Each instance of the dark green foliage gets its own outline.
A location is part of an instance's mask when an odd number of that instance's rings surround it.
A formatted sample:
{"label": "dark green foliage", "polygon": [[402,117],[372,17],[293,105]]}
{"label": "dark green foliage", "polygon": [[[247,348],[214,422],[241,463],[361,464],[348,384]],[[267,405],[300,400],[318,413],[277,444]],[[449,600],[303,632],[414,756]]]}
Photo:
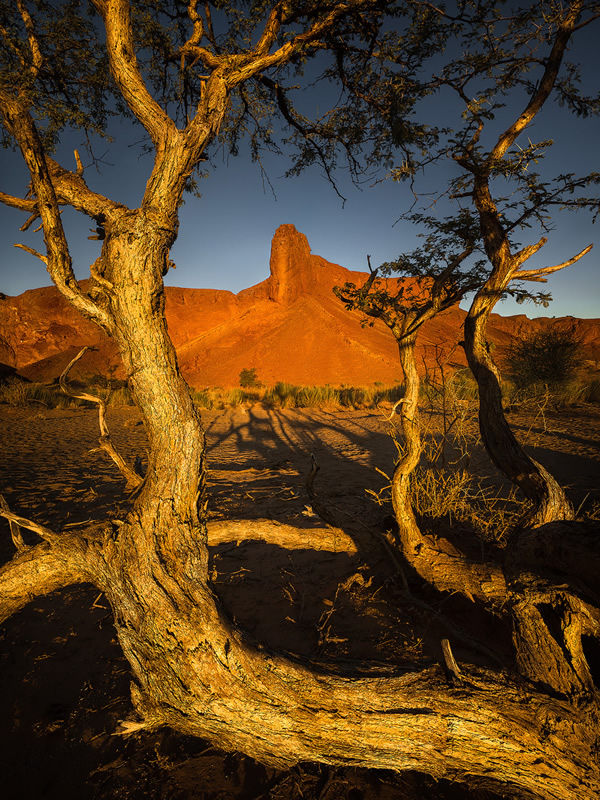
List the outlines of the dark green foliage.
{"label": "dark green foliage", "polygon": [[564,386],[574,379],[581,364],[581,349],[582,343],[574,328],[562,328],[555,325],[551,327],[520,335],[514,338],[506,354],[505,362],[507,375],[519,391],[529,391],[545,387],[552,391]]}
{"label": "dark green foliage", "polygon": [[[391,262],[386,262],[376,269],[371,271],[370,279],[358,288],[353,282],[334,288],[334,292],[344,303],[348,310],[358,309],[368,317],[381,319],[391,330],[399,341],[412,334],[426,321],[436,314],[457,304],[468,292],[476,290],[485,278],[485,260],[480,257],[482,250],[479,226],[470,210],[461,208],[455,216],[441,219],[419,213],[406,214],[403,218],[430,232],[419,235],[425,240],[423,245]],[[414,279],[406,281],[387,281],[395,277]],[[362,323],[372,325],[369,320]]]}
{"label": "dark green foliage", "polygon": [[261,386],[261,382],[258,380],[256,368],[251,368],[249,369],[243,369],[240,374],[239,379],[240,386],[243,388],[258,388]]}
{"label": "dark green foliage", "polygon": [[[79,129],[87,135],[94,134],[104,135],[109,117],[114,113],[124,113],[124,106],[117,101],[113,93],[114,89],[107,58],[95,13],[79,0],[49,3],[39,0],[27,4],[39,49],[39,58],[37,62],[32,53],[24,22],[13,3],[0,0],[0,24],[3,34],[0,38],[0,81],[3,88],[13,94],[27,97],[36,110],[38,129],[47,148],[52,152],[62,130],[66,128]],[[10,140],[4,138],[3,145],[10,145]]]}

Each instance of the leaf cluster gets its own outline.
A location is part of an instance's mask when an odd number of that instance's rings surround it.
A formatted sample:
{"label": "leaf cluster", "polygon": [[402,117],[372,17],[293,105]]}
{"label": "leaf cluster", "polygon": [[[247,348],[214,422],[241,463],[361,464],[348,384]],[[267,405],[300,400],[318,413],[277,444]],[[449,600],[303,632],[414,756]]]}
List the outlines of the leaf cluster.
{"label": "leaf cluster", "polygon": [[[35,108],[38,125],[47,149],[52,151],[62,130],[67,127],[79,129],[86,133],[104,135],[110,115],[123,111],[116,101],[106,55],[102,42],[102,34],[92,7],[81,0],[68,0],[61,2],[37,0],[24,4],[28,7],[33,31],[28,30],[14,2],[0,0],[0,82],[5,90],[24,99]],[[35,38],[35,48],[31,46],[31,36]]]}
{"label": "leaf cluster", "polygon": [[[466,294],[479,288],[486,275],[486,259],[481,257],[481,233],[475,217],[469,209],[462,209],[457,216],[440,220],[417,212],[406,216],[411,222],[430,231],[423,235],[423,245],[391,262],[386,262],[372,272],[370,277],[361,287],[349,282],[333,290],[342,301],[348,310],[359,310],[368,318],[380,318],[392,331],[398,340],[413,333],[426,321],[436,314],[457,304]],[[365,324],[373,324],[366,319]]]}
{"label": "leaf cluster", "polygon": [[[229,147],[236,155],[242,138],[248,140],[253,159],[260,161],[263,150],[291,154],[292,162],[285,176],[296,176],[309,167],[317,165],[335,186],[335,169],[344,167],[355,182],[363,182],[371,172],[393,164],[398,148],[417,148],[423,155],[436,140],[437,130],[411,117],[415,103],[430,90],[419,81],[418,74],[423,62],[437,51],[440,42],[433,33],[432,12],[423,13],[423,6],[381,2],[370,11],[346,15],[337,27],[321,38],[317,44],[300,51],[286,65],[264,73],[238,89],[225,131]],[[329,10],[329,4],[315,3],[309,22]],[[301,4],[293,4],[294,24],[302,19]]]}

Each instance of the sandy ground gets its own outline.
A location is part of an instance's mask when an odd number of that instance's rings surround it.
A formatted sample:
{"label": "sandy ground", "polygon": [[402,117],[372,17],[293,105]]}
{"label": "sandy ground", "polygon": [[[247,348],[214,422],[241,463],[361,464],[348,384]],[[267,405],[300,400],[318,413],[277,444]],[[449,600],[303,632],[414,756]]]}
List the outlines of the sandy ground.
{"label": "sandy ground", "polygon": [[[366,491],[383,489],[396,452],[387,421],[379,411],[275,410],[259,406],[204,413],[210,461],[210,510],[211,578],[227,612],[266,646],[323,661],[368,659],[376,671],[390,664],[409,666],[439,661],[439,639],[447,634],[444,619],[459,619],[466,633],[477,638],[493,631],[486,615],[467,612],[459,600],[424,593],[428,608],[418,607],[401,597],[395,570],[379,541],[390,510],[371,501]],[[75,587],[34,602],[0,629],[0,760],[5,800],[139,798],[183,800],[194,798],[440,798],[493,797],[488,794],[466,794],[464,788],[412,774],[403,776],[353,769],[332,770],[308,764],[286,773],[269,770],[240,755],[225,755],[201,741],[163,731],[125,738],[111,735],[130,709],[128,666],[121,656],[107,603],[93,588]],[[91,452],[98,442],[95,410],[18,409],[0,405],[0,485],[11,509],[56,529],[125,514],[128,506],[119,474],[103,453]],[[600,408],[582,406],[546,416],[512,414],[510,423],[535,456],[566,486],[576,506],[600,504]],[[145,453],[145,435],[135,408],[110,409],[109,423],[114,441],[128,461]],[[338,527],[330,529],[315,512],[304,486],[313,453],[321,469],[315,485],[320,499],[335,516]],[[486,664],[486,655],[460,641],[454,649],[459,660]],[[476,446],[469,467],[494,480],[494,470]],[[497,653],[510,664],[508,631],[493,629]],[[4,562],[13,554],[7,525],[0,522],[0,556]],[[472,433],[472,420],[468,414],[463,429]],[[439,431],[439,418],[428,420]]]}

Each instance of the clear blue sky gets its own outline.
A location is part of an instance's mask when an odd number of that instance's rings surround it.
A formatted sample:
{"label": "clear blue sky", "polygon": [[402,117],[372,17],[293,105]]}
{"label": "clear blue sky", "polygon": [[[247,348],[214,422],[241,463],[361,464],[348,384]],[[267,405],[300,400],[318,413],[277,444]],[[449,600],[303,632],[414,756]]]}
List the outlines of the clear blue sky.
{"label": "clear blue sky", "polygon": [[[179,286],[226,289],[236,292],[267,278],[271,238],[279,224],[291,223],[308,238],[313,253],[353,270],[366,270],[366,254],[370,254],[374,266],[418,245],[417,232],[407,222],[396,222],[413,201],[407,186],[389,181],[365,183],[361,191],[350,184],[343,172],[337,175],[340,187],[348,202],[344,205],[316,166],[297,178],[282,178],[290,163],[283,157],[269,157],[265,163],[272,186],[263,183],[259,166],[252,162],[242,146],[240,156],[225,161],[218,155],[211,175],[200,184],[202,199],[189,196],[181,210],[180,235],[171,253],[178,268],[167,275],[166,283]],[[572,213],[556,213],[549,243],[529,266],[559,263],[593,242],[594,250],[579,263],[551,277],[546,286],[535,284],[532,288],[547,288],[555,298],[548,309],[506,301],[496,308],[502,314],[526,313],[530,316],[553,316],[600,317],[600,221],[593,226],[589,212]],[[566,110],[552,104],[529,134],[533,141],[553,137],[556,143],[547,164],[553,172],[599,171],[600,119],[575,120]],[[99,145],[98,153],[109,147],[101,173],[90,165],[85,174],[90,187],[134,207],[138,205],[150,167],[149,156],[140,156],[133,144],[140,135],[125,125],[116,129],[117,145]],[[13,245],[16,241],[43,250],[42,233],[18,232],[27,215],[0,205],[0,291],[12,295],[51,283],[42,263]],[[101,243],[87,240],[92,222],[66,209],[63,215],[77,277],[87,277],[89,263],[97,257]],[[0,151],[0,189],[10,193],[24,193],[29,180],[18,153]],[[584,71],[596,78],[598,62],[596,43],[592,39],[584,50]],[[59,150],[59,159],[66,168],[74,168],[73,148],[78,145],[77,139],[68,139]],[[443,184],[442,173],[431,174],[432,187]]]}

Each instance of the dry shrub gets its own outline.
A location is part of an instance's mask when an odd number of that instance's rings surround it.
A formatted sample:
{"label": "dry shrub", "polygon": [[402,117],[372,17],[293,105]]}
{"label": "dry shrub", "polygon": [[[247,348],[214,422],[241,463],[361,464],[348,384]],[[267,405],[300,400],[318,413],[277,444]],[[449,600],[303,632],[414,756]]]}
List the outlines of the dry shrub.
{"label": "dry shrub", "polygon": [[526,333],[520,332],[513,338],[506,352],[504,360],[505,373],[513,387],[513,395],[512,402],[530,402],[537,403],[546,397],[546,404],[553,406],[567,405],[579,401],[582,391],[582,385],[576,381],[582,364],[582,341],[574,327],[565,328],[553,325],[543,329]]}
{"label": "dry shrub", "polygon": [[444,520],[451,526],[457,523],[470,530],[478,538],[488,543],[503,544],[517,520],[524,512],[523,504],[517,501],[515,488],[511,487],[506,491],[490,487],[481,479],[464,469],[418,467],[411,476],[411,499],[415,513],[420,519],[425,528],[428,520]]}

